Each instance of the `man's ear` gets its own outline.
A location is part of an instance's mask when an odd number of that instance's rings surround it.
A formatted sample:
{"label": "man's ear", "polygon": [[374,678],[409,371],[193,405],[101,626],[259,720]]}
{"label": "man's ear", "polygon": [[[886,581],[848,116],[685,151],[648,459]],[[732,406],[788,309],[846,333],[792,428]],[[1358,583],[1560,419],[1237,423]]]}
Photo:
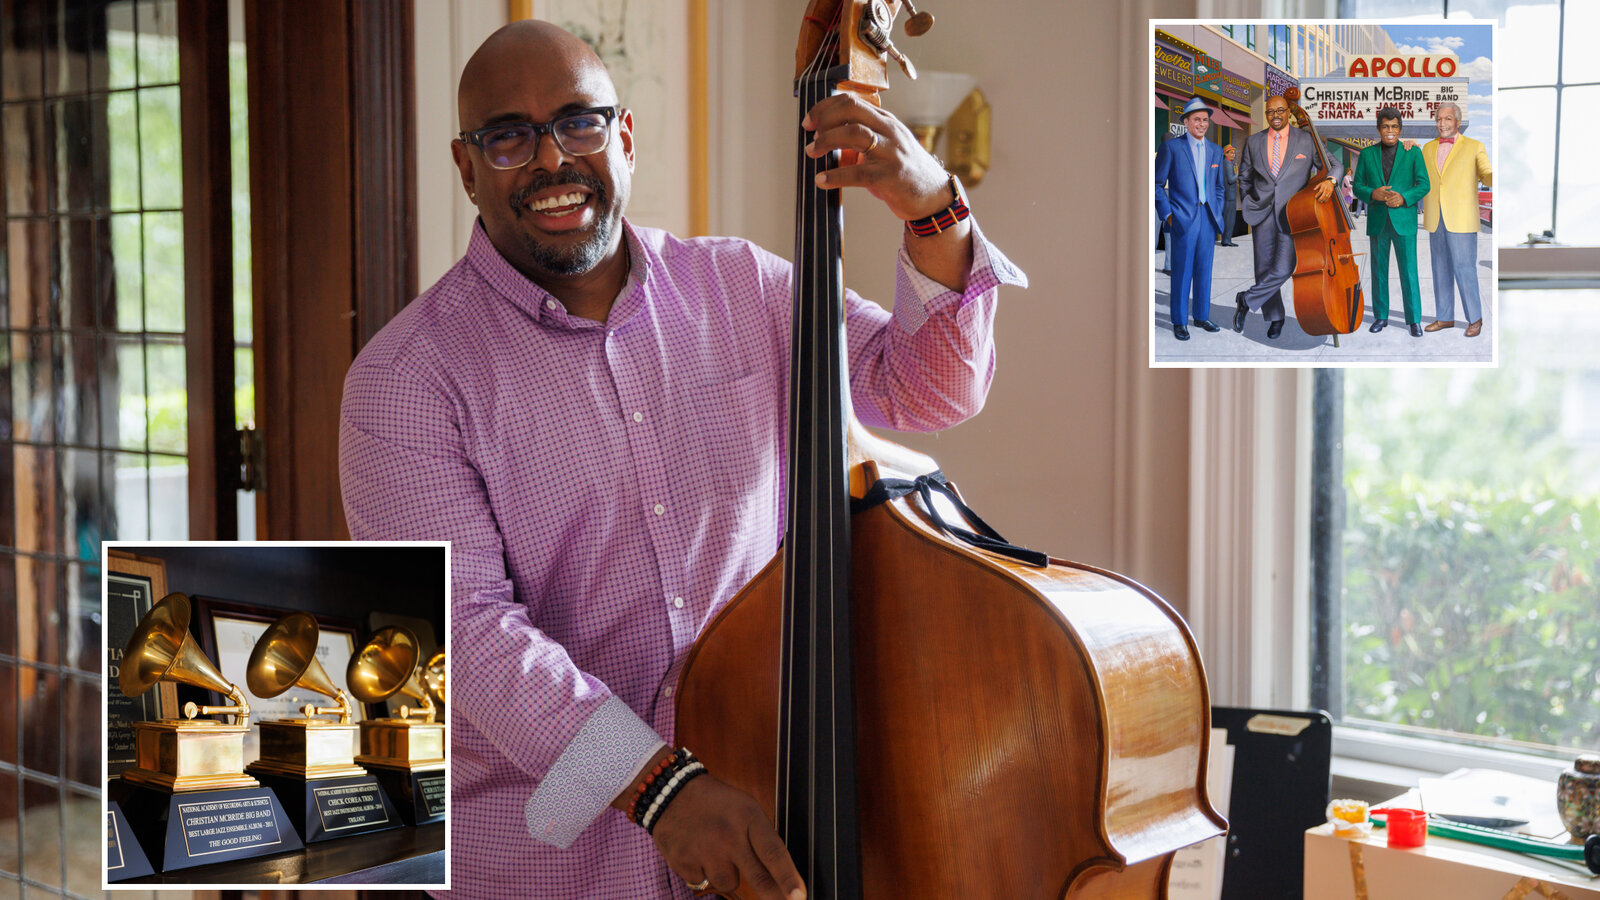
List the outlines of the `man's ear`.
{"label": "man's ear", "polygon": [[632,132],[632,118],[630,109],[624,108],[620,111],[618,118],[619,139],[631,173],[635,170],[635,150]]}
{"label": "man's ear", "polygon": [[470,151],[470,145],[459,139],[453,139],[451,145],[452,158],[458,169],[464,189],[475,204],[475,171]]}

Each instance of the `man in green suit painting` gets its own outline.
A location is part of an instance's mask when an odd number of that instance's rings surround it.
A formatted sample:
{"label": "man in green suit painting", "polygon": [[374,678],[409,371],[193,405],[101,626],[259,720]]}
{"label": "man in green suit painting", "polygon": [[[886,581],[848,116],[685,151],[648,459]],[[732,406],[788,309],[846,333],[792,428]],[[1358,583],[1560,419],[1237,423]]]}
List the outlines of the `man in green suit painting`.
{"label": "man in green suit painting", "polygon": [[1388,325],[1389,309],[1388,283],[1390,247],[1394,248],[1398,263],[1405,320],[1413,337],[1422,337],[1420,298],[1416,245],[1418,225],[1418,203],[1427,195],[1430,185],[1422,152],[1416,148],[1406,148],[1400,144],[1401,116],[1398,110],[1386,107],[1377,113],[1377,122],[1380,142],[1360,151],[1355,169],[1354,190],[1357,197],[1370,203],[1367,225],[1371,256],[1371,293],[1374,320],[1368,331],[1378,332]]}

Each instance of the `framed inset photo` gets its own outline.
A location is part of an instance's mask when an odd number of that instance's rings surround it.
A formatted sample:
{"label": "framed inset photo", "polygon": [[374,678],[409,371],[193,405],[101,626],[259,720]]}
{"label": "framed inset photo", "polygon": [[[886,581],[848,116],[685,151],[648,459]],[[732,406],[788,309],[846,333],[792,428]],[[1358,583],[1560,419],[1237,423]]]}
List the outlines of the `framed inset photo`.
{"label": "framed inset photo", "polygon": [[139,696],[129,698],[119,688],[120,669],[127,645],[143,616],[167,594],[165,565],[162,560],[108,548],[104,560],[105,571],[104,624],[105,656],[106,732],[104,738],[107,756],[107,778],[113,780],[136,763],[136,749],[132,726],[134,722],[176,717],[178,713],[177,689],[174,683],[162,682]]}
{"label": "framed inset photo", "polygon": [[[250,706],[249,724],[253,725],[261,721],[302,718],[300,708],[309,703],[319,706],[331,706],[335,699],[297,685],[272,698],[259,697],[249,689],[246,674],[248,661],[255,645],[267,628],[280,618],[297,610],[254,605],[196,595],[193,599],[195,620],[201,646],[224,677],[240,688]],[[357,647],[358,626],[353,620],[327,615],[315,615],[319,628],[316,657],[333,685],[349,693],[345,677],[347,664]],[[247,764],[259,758],[259,729],[252,728],[246,737],[243,758]],[[352,721],[361,721],[366,717],[365,706],[351,697]],[[220,705],[225,698],[212,691],[210,703]]]}

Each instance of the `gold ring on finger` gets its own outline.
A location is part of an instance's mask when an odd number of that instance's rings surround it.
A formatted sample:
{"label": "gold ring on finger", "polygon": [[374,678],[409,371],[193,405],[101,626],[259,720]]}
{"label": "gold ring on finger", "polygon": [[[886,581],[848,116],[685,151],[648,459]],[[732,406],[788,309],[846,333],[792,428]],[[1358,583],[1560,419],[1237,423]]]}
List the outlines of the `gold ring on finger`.
{"label": "gold ring on finger", "polygon": [[704,890],[708,888],[710,884],[709,878],[703,878],[701,881],[693,883],[688,883],[686,882],[689,889],[696,891]]}
{"label": "gold ring on finger", "polygon": [[871,153],[879,143],[879,135],[875,132],[869,132],[871,136],[871,142],[867,148],[862,153],[863,156]]}

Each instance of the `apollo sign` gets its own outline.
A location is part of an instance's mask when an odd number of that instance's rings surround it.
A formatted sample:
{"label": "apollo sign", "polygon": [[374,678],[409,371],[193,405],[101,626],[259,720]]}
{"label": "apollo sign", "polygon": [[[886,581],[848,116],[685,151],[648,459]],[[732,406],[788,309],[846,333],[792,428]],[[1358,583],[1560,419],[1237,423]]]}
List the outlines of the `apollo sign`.
{"label": "apollo sign", "polygon": [[1456,75],[1458,62],[1453,55],[1422,55],[1388,56],[1378,55],[1363,57],[1351,57],[1347,65],[1346,76],[1353,78],[1429,78],[1448,79]]}

